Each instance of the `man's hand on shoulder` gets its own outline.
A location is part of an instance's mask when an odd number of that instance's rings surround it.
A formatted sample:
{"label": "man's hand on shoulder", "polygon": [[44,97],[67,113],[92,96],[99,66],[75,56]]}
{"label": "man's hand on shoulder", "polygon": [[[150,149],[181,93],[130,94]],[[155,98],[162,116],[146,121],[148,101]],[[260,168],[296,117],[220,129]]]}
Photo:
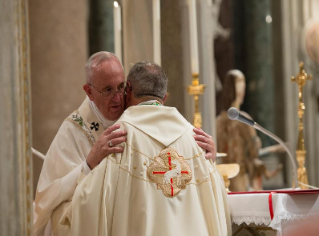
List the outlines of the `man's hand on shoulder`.
{"label": "man's hand on shoulder", "polygon": [[202,129],[198,128],[194,128],[193,130],[195,133],[194,138],[198,145],[205,150],[206,150],[206,153],[205,158],[208,159],[212,159],[213,162],[215,162],[216,158],[216,151],[215,144],[211,136],[204,132]]}
{"label": "man's hand on shoulder", "polygon": [[106,156],[112,153],[122,153],[124,149],[122,148],[124,147],[116,146],[126,141],[126,137],[127,133],[126,131],[118,130],[120,128],[120,124],[115,124],[106,129],[99,138],[91,150],[86,160],[86,161],[88,165],[91,170],[95,168]]}

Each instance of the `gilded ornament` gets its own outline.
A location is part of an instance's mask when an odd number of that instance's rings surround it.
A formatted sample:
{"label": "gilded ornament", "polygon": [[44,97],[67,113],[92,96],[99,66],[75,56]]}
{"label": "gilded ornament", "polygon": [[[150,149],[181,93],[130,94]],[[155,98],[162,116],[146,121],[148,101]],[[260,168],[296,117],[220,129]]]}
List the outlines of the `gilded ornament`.
{"label": "gilded ornament", "polygon": [[147,175],[150,181],[156,184],[157,188],[161,189],[163,193],[166,197],[174,197],[178,195],[182,189],[185,189],[187,184],[192,180],[192,171],[189,165],[185,160],[183,156],[179,156],[179,154],[172,148],[166,148],[160,152],[159,156],[155,157],[153,163],[148,167],[147,171]]}

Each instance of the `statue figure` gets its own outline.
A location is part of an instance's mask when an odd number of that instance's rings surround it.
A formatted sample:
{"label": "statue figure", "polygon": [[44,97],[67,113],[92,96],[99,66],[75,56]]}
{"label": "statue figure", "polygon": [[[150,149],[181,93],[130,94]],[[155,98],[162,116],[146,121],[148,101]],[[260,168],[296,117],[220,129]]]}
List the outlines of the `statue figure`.
{"label": "statue figure", "polygon": [[[278,166],[276,170],[271,172],[266,169],[263,162],[258,157],[258,152],[262,145],[260,139],[257,135],[256,130],[252,127],[238,121],[230,120],[227,115],[227,110],[231,107],[236,107],[239,111],[244,99],[246,84],[244,74],[238,70],[230,70],[226,75],[221,96],[222,110],[218,116],[216,121],[217,141],[217,152],[227,153],[227,156],[220,159],[223,164],[236,163],[240,165],[240,170],[238,175],[230,180],[229,191],[237,191],[262,190],[262,175],[269,179],[279,172],[282,166]],[[242,111],[240,112],[249,118],[251,117],[248,114]]]}

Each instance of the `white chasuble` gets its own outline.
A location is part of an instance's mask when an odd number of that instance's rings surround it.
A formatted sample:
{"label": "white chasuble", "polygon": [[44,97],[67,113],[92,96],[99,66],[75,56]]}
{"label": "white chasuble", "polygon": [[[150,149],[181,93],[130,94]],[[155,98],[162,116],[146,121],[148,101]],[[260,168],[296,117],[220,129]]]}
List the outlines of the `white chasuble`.
{"label": "white chasuble", "polygon": [[69,235],[116,236],[121,235],[144,236],[180,235],[187,236],[199,235],[222,236],[231,235],[231,228],[230,215],[227,203],[227,196],[222,179],[215,166],[205,159],[205,152],[195,143],[193,128],[178,112],[175,108],[160,106],[134,106],[127,109],[118,121],[122,129],[127,131],[127,140],[122,154],[111,155],[106,158],[82,180],[76,189],[71,204],[61,223],[70,227]]}
{"label": "white chasuble", "polygon": [[58,234],[59,229],[58,226],[64,228],[59,222],[66,209],[70,204],[73,194],[77,185],[85,176],[83,172],[83,164],[93,145],[98,138],[104,131],[102,126],[92,110],[90,106],[88,98],[86,98],[78,110],[72,113],[62,124],[48,151],[43,165],[36,192],[34,220],[34,235],[44,235],[45,226],[51,218],[52,224],[53,235],[63,235],[63,233]]}

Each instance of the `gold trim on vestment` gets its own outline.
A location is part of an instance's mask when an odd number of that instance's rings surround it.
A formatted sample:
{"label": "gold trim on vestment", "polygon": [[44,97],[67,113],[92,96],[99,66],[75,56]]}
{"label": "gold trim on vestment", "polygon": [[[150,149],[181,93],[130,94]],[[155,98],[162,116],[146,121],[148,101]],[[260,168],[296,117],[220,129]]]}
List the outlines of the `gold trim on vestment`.
{"label": "gold trim on vestment", "polygon": [[152,182],[150,180],[142,178],[138,176],[133,175],[129,170],[127,170],[120,166],[119,168],[128,173],[131,177],[139,179],[146,182]]}
{"label": "gold trim on vestment", "polygon": [[[132,147],[133,146],[127,143],[124,144],[128,145],[133,151],[135,151],[139,153],[153,161],[154,161],[156,157],[159,157],[157,156],[153,157],[155,158],[151,157],[150,157],[136,149]],[[205,151],[201,151],[201,152],[197,154],[192,157],[188,158],[184,158],[184,160],[189,160],[197,158],[201,156],[204,152]],[[165,149],[164,147],[163,151]]]}
{"label": "gold trim on vestment", "polygon": [[[120,169],[128,173],[131,177],[147,182],[151,182],[150,180],[143,178],[140,177],[133,174],[128,170],[120,166],[119,167]],[[201,181],[191,182],[187,183],[187,185],[200,185],[206,182],[211,181],[213,177],[208,178],[210,179],[206,179]],[[212,170],[214,171],[209,173],[210,175],[214,173],[215,171],[216,173],[216,170]],[[118,164],[120,163],[115,163],[113,160],[113,163]]]}
{"label": "gold trim on vestment", "polygon": [[[122,163],[118,162],[112,158],[112,160],[110,157],[106,157],[107,159],[111,161],[115,164],[119,165]],[[114,154],[110,154],[112,155]],[[112,157],[113,156],[111,156],[111,157]]]}
{"label": "gold trim on vestment", "polygon": [[[73,120],[70,116],[74,114],[79,115],[78,111],[73,112],[71,115],[64,120],[69,121],[72,123],[78,128],[80,129],[82,133],[84,133],[92,147],[93,147],[93,146],[95,142],[96,141],[94,137],[90,131],[89,129],[83,121],[83,126],[82,126],[77,122]],[[82,127],[85,126],[86,128]]]}
{"label": "gold trim on vestment", "polygon": [[[119,165],[119,168],[124,171],[128,173],[131,177],[147,182],[152,182],[148,179],[140,177],[140,175],[134,175],[130,170],[123,168],[125,167],[120,166],[121,162],[117,162],[117,161],[112,158],[114,158],[114,154],[109,155],[111,156],[106,157],[106,158],[114,163],[114,164]],[[211,172],[209,172],[209,178],[205,177],[207,178],[201,180],[197,179],[186,184],[187,185],[200,185],[207,182],[212,180],[213,177],[211,176],[214,172],[215,174],[216,169],[215,169]],[[153,161],[154,161],[154,158],[149,157],[143,153],[134,148],[130,145],[126,143],[125,144],[127,145],[133,150],[139,153]],[[203,152],[192,157],[187,159],[188,160],[199,157]],[[143,167],[144,165],[147,169],[150,166],[143,163]],[[145,171],[142,172],[145,174],[146,170]],[[186,160],[185,158],[184,160]],[[135,169],[137,169],[136,167]],[[194,172],[193,170],[192,172]]]}

